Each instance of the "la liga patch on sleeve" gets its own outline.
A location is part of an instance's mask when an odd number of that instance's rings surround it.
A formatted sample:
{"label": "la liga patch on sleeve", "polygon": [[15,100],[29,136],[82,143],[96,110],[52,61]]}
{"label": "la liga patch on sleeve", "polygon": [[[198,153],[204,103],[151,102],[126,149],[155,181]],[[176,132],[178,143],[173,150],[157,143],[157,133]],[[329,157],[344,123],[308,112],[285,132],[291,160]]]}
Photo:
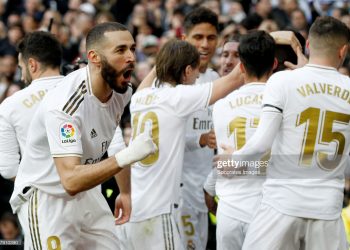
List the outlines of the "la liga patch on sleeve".
{"label": "la liga patch on sleeve", "polygon": [[60,126],[60,133],[61,143],[64,144],[71,143],[75,143],[76,141],[76,131],[75,126],[71,123],[66,123],[68,122],[64,123]]}

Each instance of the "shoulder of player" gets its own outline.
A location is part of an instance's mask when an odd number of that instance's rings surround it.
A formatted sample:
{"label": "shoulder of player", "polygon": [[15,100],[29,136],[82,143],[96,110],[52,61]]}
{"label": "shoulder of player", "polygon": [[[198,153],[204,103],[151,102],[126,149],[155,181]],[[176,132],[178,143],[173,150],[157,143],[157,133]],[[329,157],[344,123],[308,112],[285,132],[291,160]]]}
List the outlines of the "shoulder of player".
{"label": "shoulder of player", "polygon": [[81,71],[77,72],[73,72],[62,79],[56,87],[48,93],[47,97],[43,101],[48,107],[49,110],[54,109],[62,110],[68,114],[73,114],[77,109],[83,101],[85,96],[88,92],[88,89],[86,77],[86,73]]}

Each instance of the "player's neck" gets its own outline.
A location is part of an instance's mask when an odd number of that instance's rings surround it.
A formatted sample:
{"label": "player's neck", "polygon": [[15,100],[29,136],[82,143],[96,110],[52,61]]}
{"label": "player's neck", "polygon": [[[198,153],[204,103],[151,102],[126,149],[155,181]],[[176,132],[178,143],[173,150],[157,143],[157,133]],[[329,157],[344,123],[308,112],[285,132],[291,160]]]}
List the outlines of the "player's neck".
{"label": "player's neck", "polygon": [[339,64],[341,64],[339,60],[336,60],[329,57],[325,58],[326,57],[314,57],[310,56],[309,60],[309,64],[313,64],[323,66],[336,68],[336,69],[340,67],[341,65]]}
{"label": "player's neck", "polygon": [[39,72],[38,73],[36,76],[33,76],[33,80],[39,79],[42,78],[58,76],[60,76],[60,72],[59,68],[48,68],[43,71]]}
{"label": "player's neck", "polygon": [[244,85],[254,82],[265,82],[263,83],[267,82],[267,81],[269,77],[269,75],[264,75],[261,77],[254,76],[250,76],[246,74],[245,73],[244,80]]}

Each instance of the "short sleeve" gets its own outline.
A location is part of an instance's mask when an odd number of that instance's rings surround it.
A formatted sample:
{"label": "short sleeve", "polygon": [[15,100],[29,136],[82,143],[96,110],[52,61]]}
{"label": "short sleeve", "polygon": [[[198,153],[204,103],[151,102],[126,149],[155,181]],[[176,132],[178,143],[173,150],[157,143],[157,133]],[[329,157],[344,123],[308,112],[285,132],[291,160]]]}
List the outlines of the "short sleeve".
{"label": "short sleeve", "polygon": [[271,76],[266,85],[265,91],[264,92],[263,103],[263,107],[273,107],[280,111],[282,114],[285,105],[286,99],[286,85],[287,85],[286,81],[287,77],[285,77],[287,72],[281,72],[275,74]]}
{"label": "short sleeve", "polygon": [[114,136],[110,145],[108,149],[108,156],[111,156],[117,153],[122,150],[126,147],[122,133],[122,132],[119,126],[116,129]]}
{"label": "short sleeve", "polygon": [[82,147],[81,136],[81,130],[77,121],[71,116],[61,111],[53,110],[45,113],[45,126],[50,149],[52,156],[55,157],[76,156],[81,157],[83,153]]}
{"label": "short sleeve", "polygon": [[198,110],[203,109],[208,107],[212,92],[212,85],[213,87],[212,81],[208,83],[195,85],[177,85],[176,88],[175,95],[170,97],[174,106],[175,112],[179,117],[186,117]]}

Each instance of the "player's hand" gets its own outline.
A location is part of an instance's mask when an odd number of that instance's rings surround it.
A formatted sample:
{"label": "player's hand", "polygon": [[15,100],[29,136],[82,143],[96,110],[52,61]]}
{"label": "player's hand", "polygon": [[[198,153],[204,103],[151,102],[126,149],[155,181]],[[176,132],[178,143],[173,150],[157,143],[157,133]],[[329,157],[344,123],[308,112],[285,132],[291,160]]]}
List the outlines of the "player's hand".
{"label": "player's hand", "polygon": [[216,215],[217,207],[217,203],[215,201],[215,197],[214,197],[209,194],[204,190],[205,202],[207,207],[209,211],[210,212],[214,214],[215,215]]}
{"label": "player's hand", "polygon": [[294,32],[290,31],[274,31],[276,32],[271,32],[270,34],[274,39],[276,44],[283,45],[290,45],[296,54],[297,54],[297,50],[302,48],[302,47],[299,41],[295,35]]}
{"label": "player's hand", "polygon": [[147,156],[156,152],[157,148],[150,135],[149,131],[145,130],[145,132],[135,137],[131,144],[126,148],[116,154],[115,155],[119,167],[124,167],[141,160],[147,157]]}
{"label": "player's hand", "polygon": [[131,212],[131,194],[122,194],[122,193],[118,195],[115,201],[115,206],[114,215],[116,219],[115,218],[115,223],[116,225],[120,225],[125,223],[129,221]]}
{"label": "player's hand", "polygon": [[297,65],[294,64],[290,62],[286,61],[285,60],[284,64],[287,68],[288,69],[292,70],[303,67],[305,65],[308,63],[308,60],[302,52],[301,48],[298,48],[297,51]]}
{"label": "player's hand", "polygon": [[199,144],[200,144],[201,147],[203,147],[207,146],[212,149],[216,149],[217,146],[216,142],[216,138],[214,130],[213,129],[208,132],[201,135]]}
{"label": "player's hand", "polygon": [[221,154],[215,155],[213,159],[213,167],[220,169],[224,168],[222,163],[225,161],[228,162],[232,160],[232,155],[234,151],[234,148],[230,146],[225,144],[221,144],[220,147],[225,151]]}

